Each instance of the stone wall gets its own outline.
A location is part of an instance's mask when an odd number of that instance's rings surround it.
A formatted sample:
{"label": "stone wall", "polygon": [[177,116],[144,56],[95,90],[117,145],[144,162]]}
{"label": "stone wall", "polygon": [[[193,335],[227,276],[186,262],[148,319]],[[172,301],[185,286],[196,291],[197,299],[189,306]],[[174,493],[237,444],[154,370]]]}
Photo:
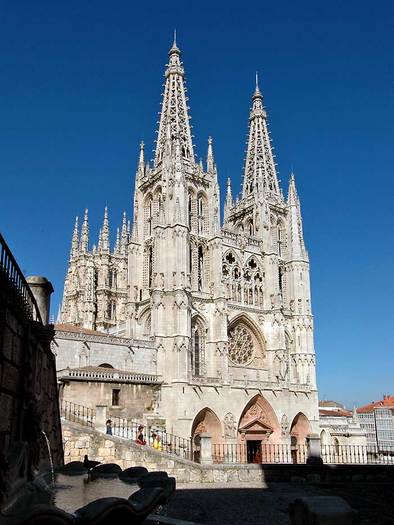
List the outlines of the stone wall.
{"label": "stone wall", "polygon": [[[155,398],[155,393],[159,387],[158,385],[134,384],[110,382],[78,381],[66,381],[62,381],[60,395],[61,399],[95,409],[96,405],[105,405],[111,408],[111,415],[116,415],[122,417],[141,419],[145,413],[150,413],[153,409]],[[119,406],[112,405],[112,391],[115,389],[119,390]]]}
{"label": "stone wall", "polygon": [[61,330],[55,325],[55,339],[53,350],[56,356],[57,367],[58,371],[68,368],[77,368],[87,366],[99,366],[104,363],[108,363],[116,369],[148,374],[156,374],[156,351],[152,344],[146,341],[137,341],[132,339],[112,336],[98,332],[79,330],[75,326],[66,331],[64,324]]}
{"label": "stone wall", "polygon": [[53,327],[31,319],[25,304],[21,299],[21,292],[0,268],[0,499],[4,501],[24,483],[33,477],[36,472],[49,470],[50,465],[47,444],[43,432],[48,438],[53,459],[55,465],[61,465],[63,461],[60,421],[56,379],[55,360],[49,346],[53,336]]}

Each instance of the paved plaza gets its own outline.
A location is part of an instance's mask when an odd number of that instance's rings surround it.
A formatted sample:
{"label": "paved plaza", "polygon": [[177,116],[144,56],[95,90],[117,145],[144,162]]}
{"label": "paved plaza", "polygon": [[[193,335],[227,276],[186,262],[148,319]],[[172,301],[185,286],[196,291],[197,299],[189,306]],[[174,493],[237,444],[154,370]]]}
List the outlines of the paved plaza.
{"label": "paved plaza", "polygon": [[392,484],[386,483],[346,483],[331,485],[319,486],[291,483],[271,483],[265,485],[245,484],[197,484],[193,486],[178,484],[176,493],[168,507],[168,515],[175,518],[193,521],[206,525],[221,525],[225,524],[238,525],[244,524],[253,525],[289,525],[288,505],[297,498],[310,495],[334,495],[342,497],[355,509],[360,512],[360,525],[392,525],[394,521],[393,507],[394,495],[394,488]]}

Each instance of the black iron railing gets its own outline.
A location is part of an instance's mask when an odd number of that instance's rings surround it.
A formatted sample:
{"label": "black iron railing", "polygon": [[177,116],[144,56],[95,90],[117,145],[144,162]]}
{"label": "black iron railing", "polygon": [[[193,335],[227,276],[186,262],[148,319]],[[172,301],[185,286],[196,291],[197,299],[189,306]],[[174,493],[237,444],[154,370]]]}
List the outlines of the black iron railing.
{"label": "black iron railing", "polygon": [[112,427],[112,435],[131,440],[138,443],[137,439],[139,434],[142,432],[144,439],[144,445],[155,449],[162,452],[176,455],[182,458],[192,460],[192,452],[191,439],[183,438],[167,432],[161,429],[145,427],[141,430],[138,430],[142,423],[133,419],[110,415],[109,417]]}
{"label": "black iron railing", "polygon": [[20,306],[29,319],[42,323],[42,321],[38,307],[33,295],[25,278],[2,235],[0,233],[0,276],[4,279],[11,285],[15,293],[15,300]]}
{"label": "black iron railing", "polygon": [[86,426],[93,427],[95,419],[95,413],[94,409],[87,407],[68,401],[63,400],[61,403],[61,417],[69,421],[78,423]]}

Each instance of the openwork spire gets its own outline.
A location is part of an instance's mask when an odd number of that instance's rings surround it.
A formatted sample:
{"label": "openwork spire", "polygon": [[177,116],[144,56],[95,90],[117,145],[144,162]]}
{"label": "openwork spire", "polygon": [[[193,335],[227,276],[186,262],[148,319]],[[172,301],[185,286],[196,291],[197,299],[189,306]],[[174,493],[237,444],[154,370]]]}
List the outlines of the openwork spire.
{"label": "openwork spire", "polygon": [[88,252],[89,246],[89,235],[88,214],[88,209],[85,209],[84,219],[81,230],[80,249],[81,252],[84,253]]}
{"label": "openwork spire", "polygon": [[190,126],[189,121],[186,92],[184,77],[184,70],[180,58],[180,51],[176,43],[175,34],[174,41],[169,53],[169,62],[165,74],[166,79],[161,111],[155,158],[155,165],[161,164],[167,150],[166,143],[172,142],[176,137],[179,141],[182,159],[194,162],[194,153]]}
{"label": "openwork spire", "polygon": [[259,87],[257,73],[256,75],[256,84],[254,93],[252,99],[252,106],[249,118],[249,133],[243,178],[243,198],[256,192],[261,192],[267,195],[272,195],[280,196],[280,192],[276,172],[274,158],[270,141],[267,124],[267,115],[263,105],[263,98]]}
{"label": "openwork spire", "polygon": [[70,258],[71,259],[77,256],[78,256],[79,249],[78,228],[78,215],[75,220],[74,228],[73,231],[71,247]]}
{"label": "openwork spire", "polygon": [[121,240],[121,249],[122,253],[125,253],[126,251],[127,246],[128,242],[128,235],[127,222],[126,213],[124,210],[123,215],[122,221]]}
{"label": "openwork spire", "polygon": [[108,209],[105,205],[103,224],[101,232],[101,247],[102,251],[109,251],[110,247],[109,234],[109,226],[108,213]]}

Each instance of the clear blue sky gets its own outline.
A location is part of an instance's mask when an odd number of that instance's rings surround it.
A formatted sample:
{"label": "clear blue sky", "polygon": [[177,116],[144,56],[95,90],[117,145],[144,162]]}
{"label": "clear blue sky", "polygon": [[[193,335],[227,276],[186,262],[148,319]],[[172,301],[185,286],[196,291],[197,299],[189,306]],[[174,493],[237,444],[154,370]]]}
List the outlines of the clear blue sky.
{"label": "clear blue sky", "polygon": [[164,68],[174,26],[186,68],[197,155],[205,157],[207,136],[211,133],[224,196],[224,182],[229,175],[238,191],[255,70],[259,71],[282,183],[287,193],[288,174],[293,166],[301,199],[306,240],[311,262],[312,292],[320,396],[344,401],[349,405],[381,398],[383,393],[394,393],[394,313],[393,172],[394,72],[394,5],[392,1],[274,2],[270,1],[230,2],[190,2],[74,1],[0,1],[0,227],[25,274],[45,274],[54,283],[53,313],[60,302],[74,218],[89,207],[92,238],[95,243],[105,204],[109,206],[113,239],[123,209],[131,216],[133,182],[141,138],[153,148]]}

